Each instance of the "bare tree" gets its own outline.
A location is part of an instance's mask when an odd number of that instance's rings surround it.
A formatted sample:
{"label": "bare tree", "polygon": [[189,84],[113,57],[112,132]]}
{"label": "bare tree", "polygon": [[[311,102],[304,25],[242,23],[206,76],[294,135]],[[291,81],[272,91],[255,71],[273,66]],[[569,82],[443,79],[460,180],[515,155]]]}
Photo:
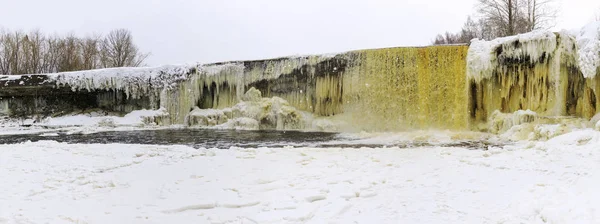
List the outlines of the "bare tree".
{"label": "bare tree", "polygon": [[58,65],[58,72],[70,71],[74,71],[81,70],[81,51],[79,41],[78,37],[77,39],[72,33],[60,41],[59,48],[60,48],[59,52]]}
{"label": "bare tree", "polygon": [[556,4],[556,0],[525,0],[521,8],[526,10],[526,14],[524,27],[526,32],[529,32],[538,29],[543,29],[550,28],[556,25],[555,22],[558,13],[558,9],[555,4]]}
{"label": "bare tree", "polygon": [[62,42],[60,37],[55,35],[53,36],[49,36],[46,40],[45,42],[46,50],[43,57],[44,57],[44,68],[43,72],[46,73],[51,73],[58,72],[59,70],[59,63],[62,50],[61,45]]}
{"label": "bare tree", "polygon": [[550,28],[555,25],[555,20],[558,12],[556,4],[556,0],[478,0],[477,9],[479,19],[476,21],[469,17],[463,27],[461,31],[453,36],[448,33],[444,35],[438,35],[432,44],[469,43],[471,39],[476,38],[489,40],[495,38],[529,32],[539,29],[545,29]]}
{"label": "bare tree", "polygon": [[482,38],[486,35],[484,31],[483,24],[481,21],[476,22],[469,16],[460,32],[454,34],[447,32],[445,34],[441,34],[437,35],[433,42],[434,45],[453,44],[468,44],[472,39],[477,38]]}
{"label": "bare tree", "polygon": [[9,74],[9,54],[7,50],[6,49],[6,40],[7,34],[5,30],[4,29],[0,29],[0,74]]}
{"label": "bare tree", "polygon": [[26,74],[30,74],[39,73],[43,72],[43,54],[44,50],[45,36],[38,30],[33,30],[23,38],[23,45],[22,49],[23,51],[21,55],[23,56],[23,68],[21,69],[21,73]]}
{"label": "bare tree", "polygon": [[82,65],[81,69],[87,70],[92,69],[98,68],[100,64],[100,48],[99,50],[101,38],[99,35],[93,35],[85,38],[80,41],[80,45],[82,56]]}
{"label": "bare tree", "polygon": [[487,22],[495,27],[497,27],[500,33],[496,34],[499,36],[505,36],[512,35],[516,34],[515,28],[519,15],[518,4],[518,0],[479,0],[478,7],[478,11],[485,20]]}
{"label": "bare tree", "polygon": [[101,43],[101,65],[104,67],[136,67],[141,65],[148,56],[149,54],[140,52],[137,46],[133,43],[133,39],[130,31],[125,29],[118,29],[112,31],[105,37]]}
{"label": "bare tree", "polygon": [[495,34],[497,37],[514,35],[519,33],[523,33],[538,29],[546,29],[554,26],[554,22],[558,12],[555,0],[478,0],[478,11],[483,19],[489,24],[494,27],[496,32]]}
{"label": "bare tree", "polygon": [[105,37],[98,35],[92,35],[82,38],[76,36],[71,34],[65,36],[53,35],[47,35],[38,30],[34,30],[26,33],[21,31],[11,31],[0,29],[0,74],[14,75],[23,74],[52,73],[56,72],[84,70],[111,67],[136,66],[140,66],[149,55],[142,53],[134,43],[130,32],[123,29],[114,31]]}

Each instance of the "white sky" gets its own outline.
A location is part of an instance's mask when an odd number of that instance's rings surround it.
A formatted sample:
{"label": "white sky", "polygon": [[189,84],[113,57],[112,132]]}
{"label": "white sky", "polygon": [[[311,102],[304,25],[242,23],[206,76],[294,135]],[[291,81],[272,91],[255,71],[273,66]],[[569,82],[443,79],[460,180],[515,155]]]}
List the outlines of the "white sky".
{"label": "white sky", "polygon": [[[132,31],[136,42],[143,50],[153,53],[146,63],[152,65],[200,62],[205,63],[232,60],[258,59],[300,54],[326,53],[368,48],[425,45],[429,44],[436,34],[446,31],[458,31],[468,16],[473,13],[475,0],[195,0],[0,0],[0,27],[24,30],[40,28],[43,32],[64,34],[70,32],[80,35],[96,33],[106,33],[114,28],[126,28]],[[560,17],[555,30],[579,28],[590,21],[594,12],[600,8],[600,0],[562,0]]]}

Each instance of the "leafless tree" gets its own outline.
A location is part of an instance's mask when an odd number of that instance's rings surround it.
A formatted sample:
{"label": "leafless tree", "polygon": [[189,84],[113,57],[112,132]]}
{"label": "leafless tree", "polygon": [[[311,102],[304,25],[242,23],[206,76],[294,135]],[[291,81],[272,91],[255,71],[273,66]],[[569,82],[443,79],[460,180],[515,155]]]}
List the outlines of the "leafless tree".
{"label": "leafless tree", "polygon": [[478,0],[478,11],[481,17],[489,24],[496,28],[496,36],[508,36],[532,31],[538,29],[546,29],[553,26],[558,12],[556,5],[555,6],[556,0]]}
{"label": "leafless tree", "polygon": [[[555,21],[558,11],[556,6],[557,0],[478,0],[477,7],[477,13],[478,20],[474,20],[469,17],[463,27],[461,31],[453,36],[446,34],[437,36],[433,43],[435,44],[468,43],[472,38],[486,39],[486,40],[528,32],[539,29],[545,29],[550,28],[555,25]],[[454,37],[449,39],[448,37]]]}
{"label": "leafless tree", "polygon": [[110,32],[103,40],[101,44],[101,63],[103,67],[135,67],[140,66],[149,54],[145,53],[141,53],[138,48],[133,42],[133,38],[130,31],[125,29],[118,29]]}
{"label": "leafless tree", "polygon": [[81,70],[82,65],[80,54],[81,56],[81,51],[78,38],[71,34],[66,37],[60,41],[59,47],[60,47],[59,53],[59,57],[58,68],[59,72],[68,71],[72,71]]}
{"label": "leafless tree", "polygon": [[454,34],[447,32],[443,35],[441,34],[437,35],[433,42],[434,45],[453,44],[468,44],[472,39],[477,38],[484,38],[486,34],[484,28],[482,27],[484,23],[474,20],[469,16],[460,32]]}
{"label": "leafless tree", "polygon": [[525,24],[523,24],[526,32],[529,32],[538,29],[546,29],[555,26],[556,19],[558,12],[558,8],[555,0],[525,0],[523,4],[520,8],[526,10]]}
{"label": "leafless tree", "polygon": [[518,0],[478,0],[478,4],[477,9],[480,14],[485,20],[489,24],[493,26],[498,28],[501,33],[497,34],[503,36],[513,35],[517,32],[515,30],[517,21],[519,17]]}
{"label": "leafless tree", "polygon": [[100,64],[100,50],[99,50],[101,38],[99,35],[93,35],[85,38],[80,41],[80,45],[82,56],[82,65],[81,69],[87,70],[92,69],[98,68]]}
{"label": "leafless tree", "polygon": [[55,35],[47,35],[38,30],[34,30],[26,33],[21,31],[11,31],[0,29],[0,74],[16,75],[21,74],[28,74],[47,73],[93,69],[111,67],[134,66],[140,66],[149,54],[141,54],[137,46],[133,43],[133,39],[130,32],[126,30],[115,30],[105,37],[98,35],[92,35],[82,38],[76,36],[71,34],[65,36]]}

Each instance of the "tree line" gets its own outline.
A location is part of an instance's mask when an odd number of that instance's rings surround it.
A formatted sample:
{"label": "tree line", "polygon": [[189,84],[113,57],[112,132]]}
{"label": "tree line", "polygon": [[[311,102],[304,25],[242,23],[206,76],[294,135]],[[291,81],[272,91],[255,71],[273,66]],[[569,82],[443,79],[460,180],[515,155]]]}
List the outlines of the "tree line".
{"label": "tree line", "polygon": [[134,44],[133,37],[130,31],[125,29],[114,29],[106,35],[94,35],[83,37],[78,37],[72,34],[62,36],[45,34],[38,30],[28,32],[0,30],[0,74],[11,75],[28,74],[51,73],[105,68],[118,67],[137,67],[142,65],[149,54],[143,52]]}
{"label": "tree line", "polygon": [[433,42],[434,45],[447,44],[454,44],[469,43],[471,39],[477,38],[488,40],[500,37],[509,36],[529,32],[540,29],[547,29],[554,26],[558,11],[557,0],[478,0],[476,7],[477,12],[474,16],[470,16],[464,24],[462,30],[456,33],[446,32],[447,33],[437,35]]}

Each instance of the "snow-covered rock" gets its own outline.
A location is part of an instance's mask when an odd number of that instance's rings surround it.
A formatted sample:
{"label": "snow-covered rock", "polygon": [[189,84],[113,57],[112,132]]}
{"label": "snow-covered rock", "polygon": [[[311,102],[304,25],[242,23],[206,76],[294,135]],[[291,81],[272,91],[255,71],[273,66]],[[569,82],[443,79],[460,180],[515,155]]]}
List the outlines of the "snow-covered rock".
{"label": "snow-covered rock", "polygon": [[[553,57],[563,57],[559,55],[554,55],[557,49],[569,50],[565,53],[574,54],[563,58],[576,58],[576,63],[578,68],[586,78],[594,78],[598,72],[597,70],[600,66],[600,22],[594,22],[585,26],[578,31],[574,32],[562,31],[564,32],[555,33],[548,31],[538,31],[495,39],[488,41],[476,39],[472,40],[468,51],[467,62],[467,77],[478,82],[484,79],[490,78],[495,70],[500,69],[499,65],[503,65],[505,61],[524,61],[533,64],[543,62],[539,60],[547,60]],[[577,52],[571,51],[574,44]],[[557,35],[560,36],[561,41],[557,41]]]}
{"label": "snow-covered rock", "polygon": [[[539,59],[547,59],[557,47],[556,35],[549,31],[534,31],[534,32],[499,38],[488,41],[476,39],[472,40],[468,50],[467,61],[467,77],[478,82],[484,79],[490,78],[495,69],[506,59],[527,59],[531,64],[540,62]],[[546,54],[546,58],[541,56]]]}
{"label": "snow-covered rock", "polygon": [[189,113],[187,117],[186,122],[188,126],[213,126],[225,123],[228,119],[224,112],[222,110],[212,109],[201,109],[196,107],[194,110]]}
{"label": "snow-covered rock", "polygon": [[583,74],[587,78],[592,78],[596,76],[600,67],[600,21],[596,21],[598,22],[591,23],[582,28],[576,37],[577,42],[578,64],[579,68]]}

